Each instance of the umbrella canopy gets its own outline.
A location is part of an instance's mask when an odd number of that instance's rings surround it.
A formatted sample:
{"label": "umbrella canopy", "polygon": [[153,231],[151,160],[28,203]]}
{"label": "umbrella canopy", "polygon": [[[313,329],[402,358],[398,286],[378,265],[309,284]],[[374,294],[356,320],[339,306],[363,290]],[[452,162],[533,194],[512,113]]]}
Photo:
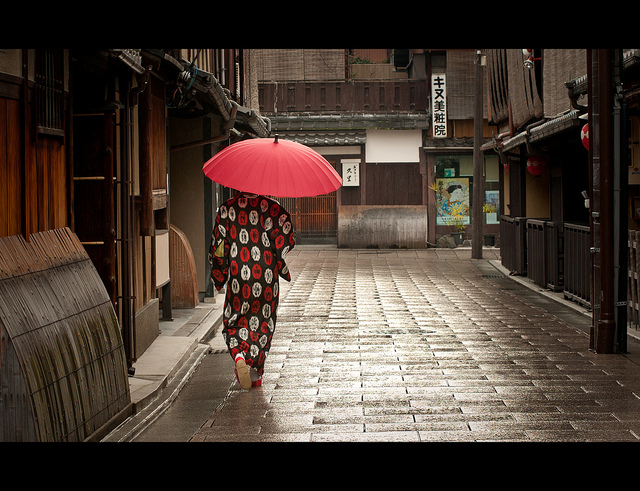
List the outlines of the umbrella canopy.
{"label": "umbrella canopy", "polygon": [[279,140],[276,135],[275,139],[263,138],[246,140],[233,144],[219,152],[204,164],[203,173],[212,180],[232,189],[263,195],[282,197],[292,197],[315,196],[332,192],[341,187],[342,179],[329,163],[321,155],[304,145],[291,141]]}

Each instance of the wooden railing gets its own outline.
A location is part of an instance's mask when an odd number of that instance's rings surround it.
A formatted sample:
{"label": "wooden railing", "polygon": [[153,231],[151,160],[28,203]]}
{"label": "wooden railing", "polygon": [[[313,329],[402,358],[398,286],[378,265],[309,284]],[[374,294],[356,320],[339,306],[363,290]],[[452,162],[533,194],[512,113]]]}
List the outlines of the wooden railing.
{"label": "wooden railing", "polygon": [[590,307],[592,294],[591,277],[590,226],[584,225],[565,223],[564,227],[565,239],[565,275],[564,294],[565,298],[572,300]]}
{"label": "wooden railing", "polygon": [[560,222],[530,219],[527,222],[527,273],[529,278],[537,284],[554,291],[561,291],[564,286],[564,223]]}
{"label": "wooden railing", "polygon": [[522,275],[527,273],[527,253],[526,226],[527,218],[521,217],[511,217],[502,215],[500,223],[500,247],[502,262],[503,266],[515,274]]}
{"label": "wooden railing", "polygon": [[501,216],[501,250],[502,264],[514,274],[525,275],[537,284],[555,291],[563,291],[565,298],[590,306],[591,302],[591,268],[590,245],[590,228],[584,225],[549,221],[531,218]]}
{"label": "wooden railing", "polygon": [[527,277],[540,286],[546,286],[546,259],[545,222],[538,220],[528,220],[526,224],[527,244]]}
{"label": "wooden railing", "polygon": [[[525,274],[535,283],[555,291],[562,291],[565,298],[579,303],[587,307],[592,307],[592,262],[590,227],[586,225],[501,216],[501,254],[503,266],[516,274]],[[640,330],[640,231],[628,230],[628,266],[627,313],[628,329]]]}

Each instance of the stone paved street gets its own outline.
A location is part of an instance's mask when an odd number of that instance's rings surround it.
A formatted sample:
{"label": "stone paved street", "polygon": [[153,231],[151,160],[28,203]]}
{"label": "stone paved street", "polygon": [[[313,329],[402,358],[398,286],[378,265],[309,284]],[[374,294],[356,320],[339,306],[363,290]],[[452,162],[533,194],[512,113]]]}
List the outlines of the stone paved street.
{"label": "stone paved street", "polygon": [[[292,283],[282,282],[281,303],[272,348],[267,360],[263,387],[244,391],[234,383],[225,402],[213,413],[190,441],[329,441],[333,442],[428,441],[640,441],[640,367],[624,355],[598,355],[588,350],[589,317],[562,307],[536,293],[505,276],[488,261],[497,258],[495,251],[484,249],[484,260],[471,260],[469,249],[390,250],[386,251],[298,247],[287,258],[292,272]],[[630,351],[639,349],[630,341]]]}

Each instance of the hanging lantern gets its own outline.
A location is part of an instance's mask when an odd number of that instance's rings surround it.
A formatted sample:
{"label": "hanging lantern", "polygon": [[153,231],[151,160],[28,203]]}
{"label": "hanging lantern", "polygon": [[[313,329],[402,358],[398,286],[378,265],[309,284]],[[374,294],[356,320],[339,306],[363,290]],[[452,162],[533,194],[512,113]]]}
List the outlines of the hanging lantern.
{"label": "hanging lantern", "polygon": [[581,134],[581,140],[584,147],[588,150],[589,150],[589,127],[588,123],[582,127]]}
{"label": "hanging lantern", "polygon": [[547,167],[547,159],[542,156],[530,156],[527,161],[527,169],[532,175],[536,176],[540,176],[546,171]]}

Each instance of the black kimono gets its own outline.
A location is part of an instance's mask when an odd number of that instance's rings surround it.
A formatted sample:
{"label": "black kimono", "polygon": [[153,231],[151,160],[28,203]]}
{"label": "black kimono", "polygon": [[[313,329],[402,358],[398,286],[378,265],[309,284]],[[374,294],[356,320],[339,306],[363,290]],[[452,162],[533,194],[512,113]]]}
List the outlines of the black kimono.
{"label": "black kimono", "polygon": [[244,353],[246,363],[262,375],[265,361],[271,345],[271,340],[275,329],[279,296],[279,276],[290,282],[291,277],[285,261],[286,254],[296,245],[290,215],[277,201],[261,196],[242,193],[228,200],[219,208],[211,240],[209,260],[212,267],[211,280],[219,291],[227,282],[223,320],[223,336],[233,359],[240,352]]}

